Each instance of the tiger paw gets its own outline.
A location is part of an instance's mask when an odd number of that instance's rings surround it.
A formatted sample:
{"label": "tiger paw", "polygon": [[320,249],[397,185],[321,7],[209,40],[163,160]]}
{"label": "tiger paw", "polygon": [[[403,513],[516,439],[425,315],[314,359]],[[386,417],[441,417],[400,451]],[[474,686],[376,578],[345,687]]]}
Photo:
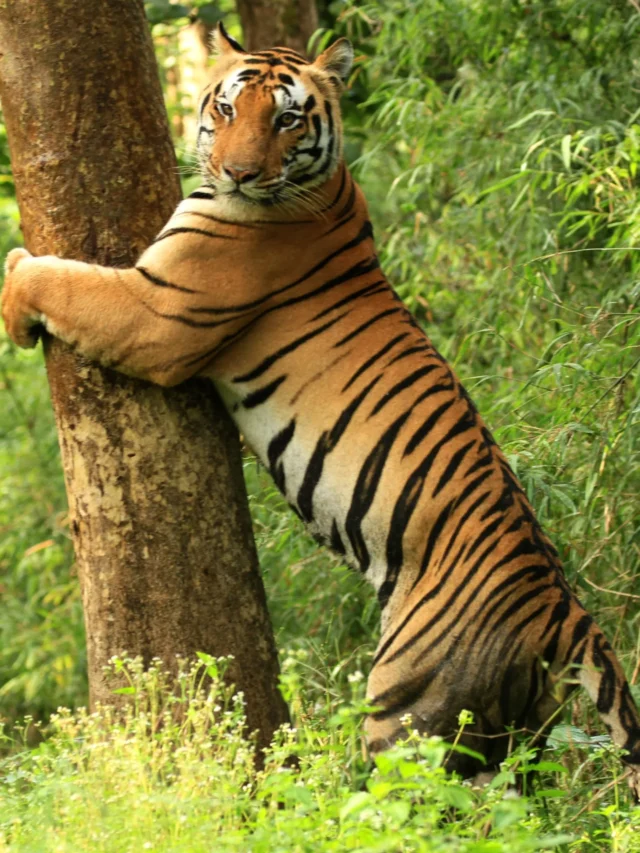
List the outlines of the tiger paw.
{"label": "tiger paw", "polygon": [[12,250],[7,254],[5,262],[5,276],[9,276],[14,270],[21,260],[32,257],[31,253],[27,250],[23,248],[17,248]]}
{"label": "tiger paw", "polygon": [[5,280],[2,292],[2,313],[7,333],[18,346],[25,348],[33,348],[37,343],[42,331],[42,315],[34,309],[29,296],[30,286],[29,264],[25,263],[32,258],[29,252],[23,249],[13,249],[7,256],[5,264]]}

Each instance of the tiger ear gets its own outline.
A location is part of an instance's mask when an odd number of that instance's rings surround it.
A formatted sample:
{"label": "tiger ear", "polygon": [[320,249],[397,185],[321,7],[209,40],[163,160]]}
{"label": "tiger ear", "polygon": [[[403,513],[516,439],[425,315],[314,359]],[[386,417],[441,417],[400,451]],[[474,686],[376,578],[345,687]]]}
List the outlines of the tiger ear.
{"label": "tiger ear", "polygon": [[315,59],[314,65],[319,69],[329,74],[338,76],[342,81],[346,81],[351,70],[354,57],[354,51],[350,42],[345,38],[340,38],[329,47]]}
{"label": "tiger ear", "polygon": [[214,54],[230,56],[236,53],[246,54],[247,52],[239,43],[228,34],[221,20],[212,34],[212,49]]}

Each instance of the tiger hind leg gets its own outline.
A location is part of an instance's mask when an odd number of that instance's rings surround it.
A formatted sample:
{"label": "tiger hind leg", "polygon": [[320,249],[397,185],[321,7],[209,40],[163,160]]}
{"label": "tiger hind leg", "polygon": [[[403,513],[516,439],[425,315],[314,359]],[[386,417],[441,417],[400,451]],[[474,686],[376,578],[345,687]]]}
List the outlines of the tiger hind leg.
{"label": "tiger hind leg", "polygon": [[636,802],[640,802],[640,717],[624,673],[610,645],[596,624],[585,614],[582,619],[589,622],[584,641],[580,646],[572,661],[577,679],[594,703],[615,745],[627,751],[623,758],[628,770],[628,783],[635,798]]}
{"label": "tiger hind leg", "polygon": [[[562,703],[581,684],[594,703],[616,746],[625,750],[629,784],[636,800],[640,799],[640,719],[622,668],[601,631],[575,599],[567,601],[567,611],[556,632],[544,630],[519,647],[520,653],[508,664],[510,648],[499,642],[485,644],[478,650],[465,649],[463,653],[434,655],[426,666],[417,666],[417,660],[375,664],[369,678],[368,697],[379,708],[368,716],[365,727],[370,752],[376,753],[405,738],[408,730],[416,729],[425,735],[438,735],[450,742],[455,739],[462,745],[485,756],[485,764],[468,755],[451,752],[446,767],[467,778],[499,766],[514,743],[506,728],[529,732],[531,746],[542,749],[549,729],[557,720]],[[457,715],[464,709],[472,712],[475,721],[461,732]]]}

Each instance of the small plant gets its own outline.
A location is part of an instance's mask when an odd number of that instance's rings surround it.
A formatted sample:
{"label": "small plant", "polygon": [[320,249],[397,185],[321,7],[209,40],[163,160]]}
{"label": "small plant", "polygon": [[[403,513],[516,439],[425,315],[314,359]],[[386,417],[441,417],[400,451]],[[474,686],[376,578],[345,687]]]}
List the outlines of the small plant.
{"label": "small plant", "polygon": [[[517,748],[498,775],[483,789],[444,772],[446,755],[460,746],[416,734],[407,718],[407,739],[368,763],[359,749],[362,714],[369,710],[362,699],[362,680],[351,679],[355,701],[338,705],[330,718],[319,716],[314,724],[282,728],[266,754],[263,770],[256,769],[253,740],[246,733],[242,701],[223,680],[226,662],[203,655],[195,662],[180,661],[175,680],[156,661],[146,670],[139,660],[114,659],[113,678],[126,680],[124,709],[99,708],[94,712],[60,710],[51,720],[47,739],[31,750],[22,748],[0,762],[0,852],[5,853],[61,853],[133,851],[208,853],[213,850],[264,853],[276,851],[399,851],[460,851],[464,853],[517,853],[534,850],[579,851],[605,848],[582,846],[609,833],[620,851],[639,850],[640,810],[625,813],[618,785],[608,783],[597,799],[580,773],[572,775],[570,792],[565,763],[537,761],[525,744]],[[533,769],[546,781],[535,796],[519,796],[514,789],[515,775]]]}

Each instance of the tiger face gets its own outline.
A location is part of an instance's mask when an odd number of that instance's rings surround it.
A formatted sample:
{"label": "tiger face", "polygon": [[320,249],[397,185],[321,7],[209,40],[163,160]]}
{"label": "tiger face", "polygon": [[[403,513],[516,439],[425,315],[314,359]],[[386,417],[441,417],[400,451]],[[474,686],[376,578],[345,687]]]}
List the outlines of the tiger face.
{"label": "tiger face", "polygon": [[278,48],[253,54],[246,52],[220,25],[214,39],[219,56],[213,72],[212,82],[203,94],[200,106],[197,145],[199,164],[206,182],[218,194],[245,204],[282,205],[309,202],[309,191],[330,179],[342,158],[342,130],[339,107],[342,82],[350,72],[353,56],[352,47],[346,39],[339,39],[311,64],[290,48]]}

